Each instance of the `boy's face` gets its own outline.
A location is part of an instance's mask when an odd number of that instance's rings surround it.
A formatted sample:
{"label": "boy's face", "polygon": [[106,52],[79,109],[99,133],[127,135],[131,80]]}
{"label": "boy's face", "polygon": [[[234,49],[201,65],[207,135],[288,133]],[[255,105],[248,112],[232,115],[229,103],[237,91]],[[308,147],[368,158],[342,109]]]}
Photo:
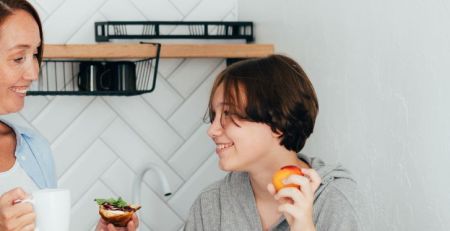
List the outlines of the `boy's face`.
{"label": "boy's face", "polygon": [[223,96],[224,92],[223,85],[220,85],[214,93],[212,101],[212,106],[214,118],[211,118],[211,124],[208,130],[208,134],[216,144],[216,152],[219,157],[219,164],[221,169],[225,171],[248,171],[261,168],[260,164],[270,162],[268,159],[270,155],[279,146],[279,134],[275,134],[267,124],[252,122],[233,117],[234,123],[231,118],[233,115],[229,113],[229,107],[224,102]]}

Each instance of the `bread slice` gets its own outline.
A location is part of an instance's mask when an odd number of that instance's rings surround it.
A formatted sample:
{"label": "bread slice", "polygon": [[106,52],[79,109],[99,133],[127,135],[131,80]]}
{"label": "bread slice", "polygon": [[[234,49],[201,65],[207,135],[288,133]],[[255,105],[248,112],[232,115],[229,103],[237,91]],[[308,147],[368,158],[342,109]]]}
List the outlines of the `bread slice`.
{"label": "bread slice", "polygon": [[141,206],[137,205],[130,205],[131,209],[131,211],[111,210],[106,209],[103,205],[99,205],[99,213],[102,218],[109,223],[113,224],[115,226],[122,227],[126,227],[128,222],[131,220],[132,216],[135,212],[141,208]]}

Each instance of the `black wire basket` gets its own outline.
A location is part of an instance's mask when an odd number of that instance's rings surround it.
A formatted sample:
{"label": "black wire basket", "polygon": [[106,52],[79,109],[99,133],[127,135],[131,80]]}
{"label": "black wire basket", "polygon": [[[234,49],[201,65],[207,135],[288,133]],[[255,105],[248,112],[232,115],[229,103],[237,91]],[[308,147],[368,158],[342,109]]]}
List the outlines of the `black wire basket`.
{"label": "black wire basket", "polygon": [[158,67],[160,55],[160,44],[156,43],[152,43],[156,48],[156,55],[142,60],[131,61],[129,60],[44,60],[38,81],[34,81],[27,95],[106,95],[129,96],[152,92],[155,88],[156,84]]}

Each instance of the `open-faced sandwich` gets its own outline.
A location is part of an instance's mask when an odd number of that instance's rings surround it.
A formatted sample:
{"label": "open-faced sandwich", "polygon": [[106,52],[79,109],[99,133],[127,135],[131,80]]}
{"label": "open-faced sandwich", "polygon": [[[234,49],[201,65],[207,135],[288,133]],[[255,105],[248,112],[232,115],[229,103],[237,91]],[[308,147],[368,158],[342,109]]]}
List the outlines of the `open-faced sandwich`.
{"label": "open-faced sandwich", "polygon": [[134,213],[142,207],[139,205],[130,205],[120,197],[117,199],[112,198],[108,199],[95,199],[95,200],[99,206],[99,213],[102,218],[109,223],[113,224],[115,226],[122,227],[126,227],[129,221]]}

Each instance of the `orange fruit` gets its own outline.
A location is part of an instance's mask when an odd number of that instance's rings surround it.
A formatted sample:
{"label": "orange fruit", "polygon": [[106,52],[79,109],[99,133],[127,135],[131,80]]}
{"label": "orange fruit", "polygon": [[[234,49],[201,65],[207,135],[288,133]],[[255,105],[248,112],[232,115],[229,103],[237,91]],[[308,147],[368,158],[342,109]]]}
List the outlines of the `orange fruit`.
{"label": "orange fruit", "polygon": [[277,193],[280,189],[287,187],[294,187],[299,188],[300,186],[296,184],[283,184],[283,180],[289,177],[290,175],[295,174],[303,176],[304,175],[298,167],[293,165],[288,165],[290,166],[285,166],[276,172],[274,174],[272,178],[272,183],[274,186]]}

